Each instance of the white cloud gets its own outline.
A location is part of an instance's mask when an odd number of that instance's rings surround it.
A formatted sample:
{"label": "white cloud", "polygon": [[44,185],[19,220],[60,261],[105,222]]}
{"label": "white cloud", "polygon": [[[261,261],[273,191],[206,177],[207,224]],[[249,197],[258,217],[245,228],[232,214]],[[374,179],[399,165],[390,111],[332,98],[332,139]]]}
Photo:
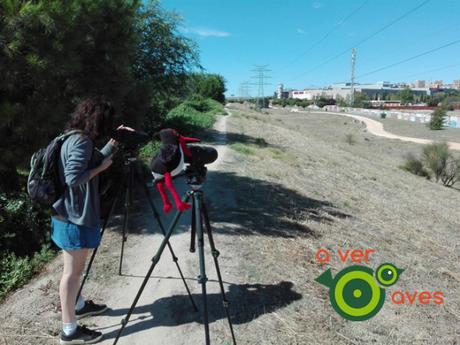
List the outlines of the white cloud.
{"label": "white cloud", "polygon": [[323,5],[321,2],[320,2],[314,2],[312,5],[312,6],[314,9],[318,9],[324,6]]}
{"label": "white cloud", "polygon": [[301,29],[302,28],[297,28],[297,33],[302,34],[306,34],[305,30]]}
{"label": "white cloud", "polygon": [[229,37],[231,34],[228,32],[213,29],[207,28],[190,28],[185,30],[187,30],[187,32],[191,32],[203,37]]}

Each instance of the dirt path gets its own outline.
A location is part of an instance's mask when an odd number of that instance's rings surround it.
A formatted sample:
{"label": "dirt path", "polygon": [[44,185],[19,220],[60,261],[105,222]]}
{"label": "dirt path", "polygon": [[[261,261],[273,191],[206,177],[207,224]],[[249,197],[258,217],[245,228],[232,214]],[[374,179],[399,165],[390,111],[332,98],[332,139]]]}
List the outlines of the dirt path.
{"label": "dirt path", "polygon": [[[332,112],[321,112],[321,114],[325,114],[345,116],[353,118],[363,122],[366,126],[368,131],[372,134],[382,137],[390,139],[395,139],[422,144],[430,144],[434,142],[433,140],[396,135],[385,130],[383,124],[375,120],[365,117],[357,115],[351,114]],[[460,143],[456,142],[448,142],[449,147],[453,150],[460,151]],[[298,111],[300,113],[309,114],[308,112]]]}
{"label": "dirt path", "polygon": [[[163,238],[159,228],[143,195],[136,193],[139,197],[134,200],[134,206],[130,212],[127,241],[125,247],[122,276],[117,275],[120,250],[121,215],[114,216],[104,236],[89,279],[83,291],[84,296],[107,304],[110,309],[103,315],[82,320],[81,323],[103,332],[104,337],[100,344],[112,344],[123,319],[128,311],[151,264],[151,260]],[[201,314],[194,311],[182,281],[167,247],[141,296],[118,344],[140,345],[153,344],[179,345],[204,343],[204,329]],[[57,335],[61,327],[58,291],[59,281],[62,270],[62,259],[60,255],[48,265],[42,273],[23,288],[15,292],[0,307],[0,345],[42,345],[59,343]],[[238,280],[234,273],[237,261],[224,253],[231,252],[227,247],[230,240],[220,233],[220,225],[212,219],[212,202],[216,199],[222,200],[232,198],[219,183],[218,175],[232,159],[226,147],[226,124],[228,116],[221,116],[212,131],[212,143],[219,153],[219,160],[208,166],[208,181],[203,188],[207,198],[215,233],[214,238],[217,248],[223,253],[220,262],[225,288],[230,289],[229,281],[237,285]],[[201,308],[201,287],[195,278],[199,275],[198,254],[189,252],[191,211],[183,214],[170,241],[196,304]],[[223,316],[220,292],[208,243],[205,237],[206,268],[208,279],[208,302],[210,313],[210,331],[212,343],[221,344],[230,339],[226,320]],[[184,193],[189,187],[179,178],[175,184],[180,193]],[[157,194],[152,191],[156,209],[161,211],[161,202]],[[170,222],[172,215],[162,216],[162,221],[166,228]]]}
{"label": "dirt path", "polygon": [[[201,319],[201,312],[197,314],[192,308],[187,294],[176,267],[167,248],[166,248],[149,282],[143,292],[135,310],[120,339],[119,344],[142,345],[154,343],[159,345],[188,344],[199,344],[204,342],[204,329]],[[105,335],[101,345],[112,344],[120,326],[120,322],[129,309],[147,271],[151,264],[151,259],[156,251],[163,237],[157,230],[155,234],[146,234],[127,250],[126,254],[124,274],[111,289],[105,289],[108,293],[101,298],[113,309],[105,315],[98,317],[97,322],[98,327]],[[199,272],[197,252],[193,254],[189,253],[190,239],[190,234],[188,230],[190,222],[190,212],[184,213],[177,229],[170,242],[176,254],[194,299],[200,309],[201,305],[201,287],[195,278]],[[216,148],[219,153],[219,159],[208,167],[209,173],[220,170],[226,159],[226,126],[227,116],[223,116],[216,123],[214,127],[215,131]],[[210,252],[206,250],[206,261],[207,275],[210,280],[207,285],[209,295],[218,295],[219,291],[218,286],[214,278],[214,266]],[[216,340],[215,328],[211,322],[211,336]],[[169,224],[171,216],[163,217],[164,225]],[[158,228],[153,219],[147,227]],[[188,187],[183,183],[179,183],[179,188],[184,191]],[[207,194],[212,198],[212,190],[206,190]],[[220,263],[225,268],[225,262]],[[205,246],[209,247],[206,241]],[[160,205],[156,202],[160,210]]]}

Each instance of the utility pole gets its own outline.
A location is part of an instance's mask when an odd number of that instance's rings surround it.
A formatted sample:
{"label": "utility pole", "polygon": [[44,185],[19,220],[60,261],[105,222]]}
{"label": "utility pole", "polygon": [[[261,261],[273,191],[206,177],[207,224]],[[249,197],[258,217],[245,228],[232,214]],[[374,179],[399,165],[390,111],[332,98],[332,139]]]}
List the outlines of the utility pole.
{"label": "utility pole", "polygon": [[239,94],[242,99],[246,99],[250,97],[249,88],[250,90],[250,85],[249,81],[245,81],[240,83]]}
{"label": "utility pole", "polygon": [[258,79],[256,83],[251,83],[251,85],[257,85],[258,87],[258,93],[256,107],[260,109],[260,108],[264,107],[264,86],[267,85],[271,85],[271,83],[266,83],[265,80],[271,78],[271,77],[266,75],[266,73],[272,71],[267,68],[268,65],[255,65],[255,69],[250,70],[256,74],[250,78],[254,79]]}
{"label": "utility pole", "polygon": [[354,48],[352,49],[351,68],[351,79],[350,98],[350,106],[353,106],[354,102],[354,93],[355,75],[355,71],[356,53],[356,49]]}

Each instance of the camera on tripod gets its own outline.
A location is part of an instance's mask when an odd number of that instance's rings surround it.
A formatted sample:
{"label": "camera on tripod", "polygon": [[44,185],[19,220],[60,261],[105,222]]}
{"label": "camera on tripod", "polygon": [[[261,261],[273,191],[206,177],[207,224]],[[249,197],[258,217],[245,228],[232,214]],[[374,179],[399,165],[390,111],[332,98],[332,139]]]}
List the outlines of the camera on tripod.
{"label": "camera on tripod", "polygon": [[150,137],[147,133],[140,131],[136,131],[125,129],[118,129],[113,131],[111,137],[120,143],[121,147],[125,150],[131,152],[135,151],[143,145],[150,141]]}
{"label": "camera on tripod", "polygon": [[169,200],[166,188],[168,189],[174,200],[177,209],[181,211],[185,211],[191,208],[191,204],[182,201],[172,181],[173,178],[186,174],[188,184],[192,186],[196,189],[205,181],[207,170],[205,165],[214,162],[217,158],[217,151],[211,147],[197,146],[189,146],[187,144],[201,142],[198,138],[187,137],[182,135],[175,130],[170,128],[166,128],[154,135],[159,137],[161,141],[161,146],[158,152],[152,159],[150,166],[155,185],[160,195],[163,202],[163,209],[165,213],[169,213],[173,207]]}
{"label": "camera on tripod", "polygon": [[[114,197],[111,201],[109,211],[102,227],[100,235],[102,237],[119,199],[124,198],[124,211],[119,269],[118,273],[122,276],[122,268],[124,248],[128,232],[128,221],[134,183],[141,185],[156,221],[164,237],[151,261],[150,266],[134,299],[132,304],[123,320],[112,345],[116,345],[137,305],[138,301],[165,249],[169,249],[172,259],[178,271],[193,308],[197,313],[201,308],[205,337],[205,345],[211,345],[210,338],[207,287],[208,278],[206,274],[204,242],[206,233],[215,267],[222,300],[222,306],[228,321],[233,344],[236,345],[230,311],[218,259],[220,253],[216,248],[203,190],[199,187],[204,183],[207,173],[207,165],[216,161],[218,154],[214,148],[200,145],[186,145],[190,143],[199,142],[199,139],[185,137],[172,129],[164,129],[158,133],[162,142],[161,150],[152,158],[151,169],[155,185],[158,190],[163,201],[165,214],[172,210],[172,206],[165,194],[164,183],[176,201],[177,210],[167,228],[163,225],[163,221],[156,209],[147,185],[136,167],[137,160],[136,155],[140,146],[148,142],[150,138],[146,133],[129,130],[119,129],[112,134],[112,138],[118,141],[123,152],[125,169],[122,180]],[[195,253],[195,242],[197,246],[199,269],[199,275],[197,280],[201,287],[202,302],[199,309],[196,303],[180,267],[176,256],[169,241],[179,222],[180,216],[190,209],[191,240],[190,251]],[[191,190],[185,192],[181,199],[172,183],[172,177],[185,175]],[[94,248],[78,292],[79,296],[87,279],[98,248]]]}
{"label": "camera on tripod", "polygon": [[190,161],[185,162],[189,164],[184,171],[187,178],[187,184],[192,185],[202,185],[206,178],[207,173],[207,169],[206,165],[212,163],[217,159],[218,155],[217,150],[211,147],[206,147],[197,145],[189,147],[191,153],[191,157]]}

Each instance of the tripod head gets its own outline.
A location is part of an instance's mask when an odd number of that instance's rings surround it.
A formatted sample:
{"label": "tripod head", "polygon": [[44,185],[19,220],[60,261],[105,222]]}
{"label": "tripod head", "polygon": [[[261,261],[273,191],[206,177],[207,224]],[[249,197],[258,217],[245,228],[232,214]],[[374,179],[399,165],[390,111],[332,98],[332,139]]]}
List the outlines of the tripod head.
{"label": "tripod head", "polygon": [[196,189],[200,187],[205,182],[207,173],[207,169],[204,165],[202,166],[194,166],[190,165],[185,169],[184,173],[186,177],[186,183],[191,186],[192,186],[192,189]]}
{"label": "tripod head", "polygon": [[123,159],[125,163],[125,165],[128,165],[138,160],[137,155],[137,151],[135,150],[127,150],[123,149],[122,152]]}
{"label": "tripod head", "polygon": [[196,145],[188,147],[191,153],[191,161],[186,162],[190,164],[186,167],[185,173],[187,177],[187,184],[194,186],[201,186],[205,181],[207,173],[206,165],[211,163],[215,161],[218,156],[218,152],[214,148]]}

